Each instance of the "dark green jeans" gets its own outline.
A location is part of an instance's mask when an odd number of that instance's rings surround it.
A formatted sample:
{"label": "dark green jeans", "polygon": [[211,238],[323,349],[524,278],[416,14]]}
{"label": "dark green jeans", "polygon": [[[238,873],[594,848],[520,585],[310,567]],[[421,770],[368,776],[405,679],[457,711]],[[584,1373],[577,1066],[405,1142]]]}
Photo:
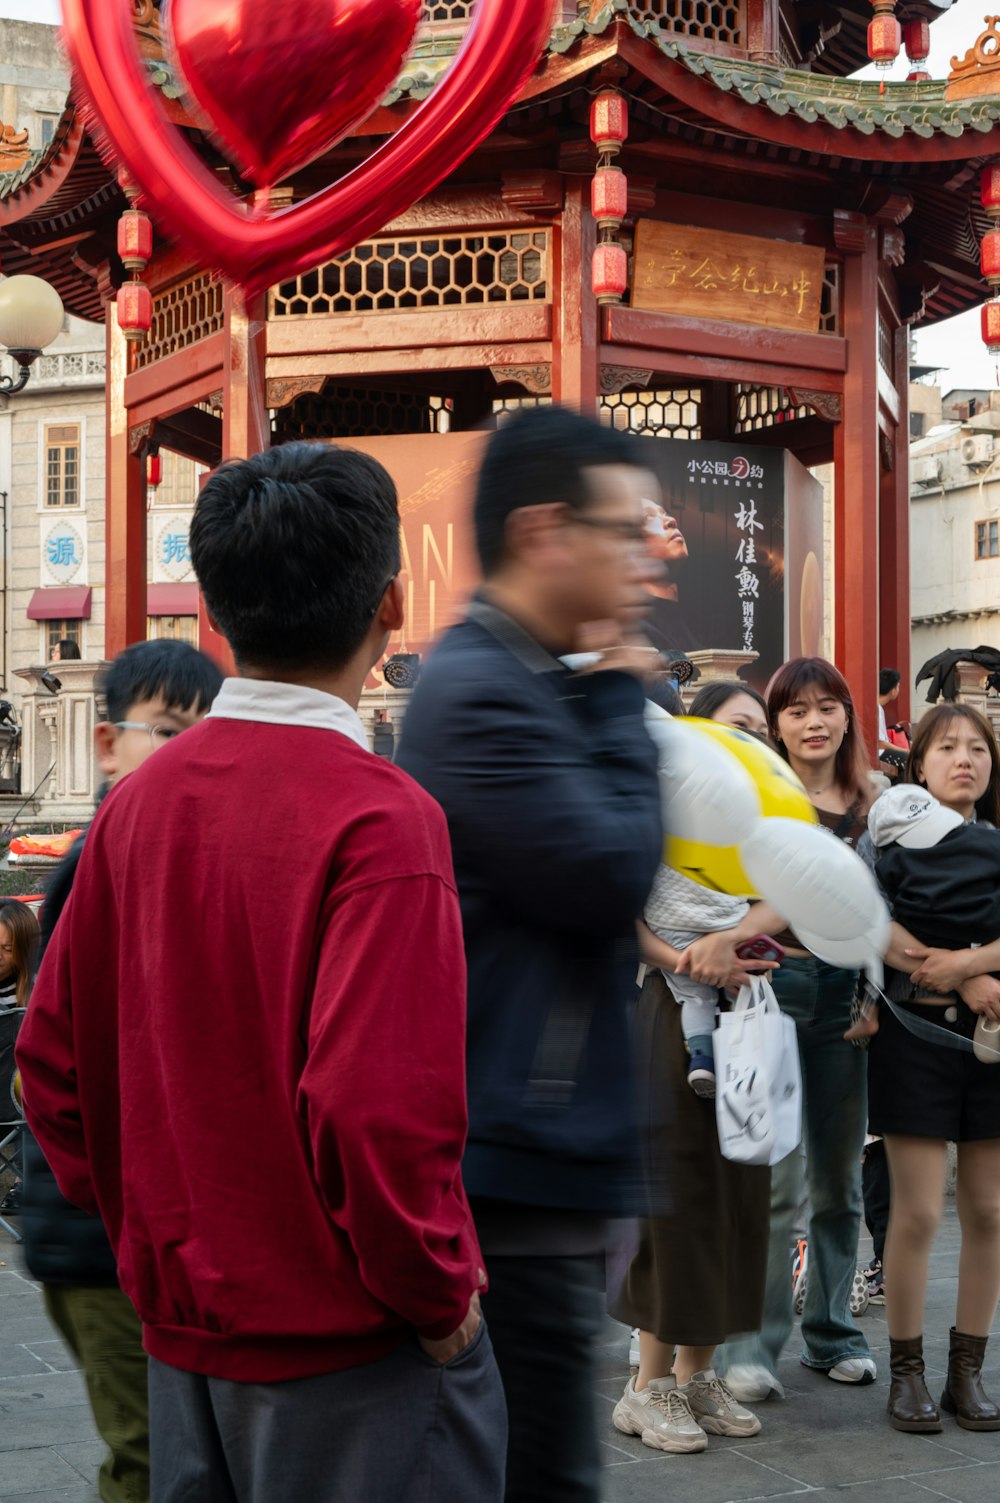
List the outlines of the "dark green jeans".
{"label": "dark green jeans", "polygon": [[131,1302],[118,1287],[45,1285],[44,1293],[47,1312],[82,1367],[96,1426],[109,1451],[101,1467],[98,1480],[99,1495],[107,1503],[149,1503],[149,1428],[147,1382],[147,1359],[141,1343],[141,1325]]}

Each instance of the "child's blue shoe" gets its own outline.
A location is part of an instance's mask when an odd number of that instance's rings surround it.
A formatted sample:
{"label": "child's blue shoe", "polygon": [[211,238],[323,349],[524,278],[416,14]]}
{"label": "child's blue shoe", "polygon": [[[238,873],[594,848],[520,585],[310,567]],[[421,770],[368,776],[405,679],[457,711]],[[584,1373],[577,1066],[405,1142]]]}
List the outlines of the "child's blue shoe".
{"label": "child's blue shoe", "polygon": [[688,1084],[697,1095],[704,1098],[714,1098],[716,1091],[716,1077],[713,1057],[702,1053],[692,1053],[687,1076]]}

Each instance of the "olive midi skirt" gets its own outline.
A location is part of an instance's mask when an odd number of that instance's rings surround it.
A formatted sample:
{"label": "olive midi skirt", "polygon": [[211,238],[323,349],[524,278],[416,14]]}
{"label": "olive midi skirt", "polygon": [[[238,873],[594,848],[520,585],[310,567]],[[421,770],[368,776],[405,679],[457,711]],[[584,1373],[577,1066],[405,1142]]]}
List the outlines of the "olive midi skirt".
{"label": "olive midi skirt", "polygon": [[658,969],[648,969],[635,1017],[644,1128],[643,1157],[651,1213],[638,1226],[638,1245],[619,1289],[609,1288],[609,1309],[617,1320],[650,1332],[663,1342],[694,1346],[715,1346],[735,1335],[758,1331],[762,1320],[768,1249],[770,1201],[770,1168],[734,1164],[721,1157],[713,1101],[699,1098],[687,1083],[688,1057],[681,1029],[681,1010]]}

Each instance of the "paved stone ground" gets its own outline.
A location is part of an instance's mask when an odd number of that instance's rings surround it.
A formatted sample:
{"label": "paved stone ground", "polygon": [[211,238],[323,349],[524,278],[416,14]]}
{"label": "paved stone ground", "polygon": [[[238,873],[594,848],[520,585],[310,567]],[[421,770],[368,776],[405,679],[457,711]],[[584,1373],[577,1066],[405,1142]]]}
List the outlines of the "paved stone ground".
{"label": "paved stone ground", "polygon": [[[1000,1434],[970,1434],[946,1419],[943,1434],[928,1437],[900,1435],[889,1427],[884,1412],[887,1389],[887,1340],[884,1309],[872,1307],[862,1320],[880,1370],[877,1384],[861,1389],[840,1386],[799,1366],[795,1338],[779,1371],[788,1397],[760,1406],[764,1428],[759,1436],[744,1442],[710,1437],[708,1451],[696,1456],[667,1456],[617,1433],[611,1425],[611,1412],[627,1377],[628,1332],[608,1321],[599,1392],[606,1419],[604,1503],[744,1503],[811,1495],[825,1503],[838,1493],[854,1503],[930,1503],[934,1498],[960,1503],[1000,1503]],[[95,1480],[101,1456],[79,1372],[46,1318],[39,1291],[23,1270],[17,1248],[0,1228],[0,1500],[4,1503],[97,1503]],[[959,1235],[952,1201],[934,1255],[926,1340],[932,1389],[941,1387],[954,1306]],[[1000,1393],[1000,1321],[986,1371],[994,1393]],[[863,1244],[860,1258],[866,1262],[871,1250]]]}
{"label": "paved stone ground", "polygon": [[[855,1503],[928,1503],[941,1498],[958,1503],[1000,1503],[1000,1433],[967,1433],[946,1416],[940,1436],[903,1435],[890,1428],[885,1413],[888,1385],[888,1341],[884,1307],[871,1307],[860,1319],[879,1369],[878,1382],[860,1389],[836,1383],[799,1365],[800,1342],[795,1332],[778,1371],[787,1397],[771,1399],[757,1408],[764,1428],[756,1438],[740,1441],[710,1436],[707,1452],[692,1456],[665,1455],[617,1432],[611,1424],[611,1412],[628,1376],[628,1336],[609,1320],[600,1391],[608,1422],[603,1441],[607,1464],[603,1503],[735,1503],[806,1496],[825,1503],[836,1495]],[[929,1387],[938,1398],[947,1366],[948,1332],[954,1318],[959,1232],[951,1199],[932,1259],[925,1346]],[[1000,1319],[987,1355],[986,1379],[994,1394],[1000,1394]],[[865,1240],[858,1259],[866,1264],[872,1252]]]}

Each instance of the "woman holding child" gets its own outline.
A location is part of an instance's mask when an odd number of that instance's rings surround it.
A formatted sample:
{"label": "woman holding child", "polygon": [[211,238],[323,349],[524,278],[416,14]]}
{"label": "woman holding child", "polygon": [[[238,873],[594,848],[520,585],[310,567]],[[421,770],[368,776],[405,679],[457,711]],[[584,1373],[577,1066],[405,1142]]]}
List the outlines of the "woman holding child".
{"label": "woman holding child", "polygon": [[[905,776],[933,797],[913,815],[925,824],[928,838],[889,829],[894,840],[882,842],[878,804],[873,812],[874,866],[897,912],[915,916],[909,926],[893,924],[888,995],[910,1026],[884,1005],[870,1051],[870,1131],[884,1137],[891,1179],[891,1205],[886,1247],[886,1302],[891,1354],[890,1421],[900,1431],[931,1432],[941,1430],[940,1414],[924,1383],[923,1328],[929,1257],[942,1211],[949,1140],[958,1144],[956,1200],[962,1235],[956,1321],[949,1338],[948,1375],[939,1406],[970,1430],[1000,1430],[1000,1407],[982,1390],[981,1371],[1000,1292],[1000,1073],[996,1024],[1000,1017],[1000,933],[987,896],[999,886],[996,878],[982,886],[982,900],[975,899],[975,872],[992,853],[991,841],[969,843],[982,852],[955,893],[942,888],[940,903],[925,906],[927,928],[919,922],[919,907],[905,907],[907,895],[926,869],[931,846],[965,824],[1000,825],[1000,757],[990,723],[969,705],[943,705],[928,712],[917,725]],[[968,942],[977,915],[994,928],[973,945]],[[937,1028],[978,1046],[951,1047]],[[917,930],[938,942],[932,947],[913,939]]]}

